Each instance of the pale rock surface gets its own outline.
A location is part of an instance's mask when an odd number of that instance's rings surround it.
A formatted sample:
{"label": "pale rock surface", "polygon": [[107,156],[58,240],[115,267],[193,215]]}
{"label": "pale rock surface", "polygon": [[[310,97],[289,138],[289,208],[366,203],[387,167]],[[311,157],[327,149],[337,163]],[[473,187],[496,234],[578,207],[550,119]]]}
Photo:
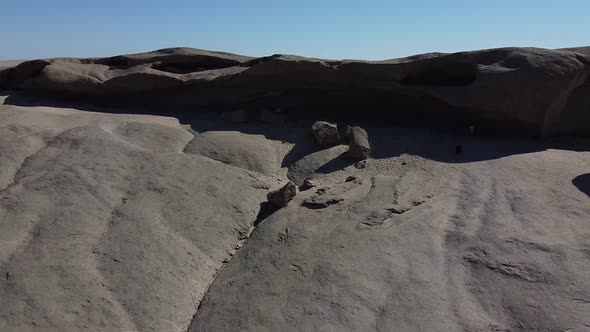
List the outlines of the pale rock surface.
{"label": "pale rock surface", "polygon": [[[402,168],[385,168],[371,179],[344,182],[302,192],[287,206],[261,222],[245,246],[215,280],[200,307],[191,326],[190,331],[258,330],[418,331],[561,330],[584,331],[590,327],[590,281],[587,277],[590,273],[590,198],[570,182],[579,174],[588,172],[590,153],[559,150],[549,150],[466,163],[446,164],[427,159],[414,159]],[[475,148],[503,150],[511,146],[473,140]],[[358,173],[364,177],[376,164],[389,165],[385,160],[376,160]]]}
{"label": "pale rock surface", "polygon": [[43,107],[25,108],[0,105],[0,275],[0,330],[111,330],[178,331],[186,329],[202,297],[223,261],[248,234],[266,192],[262,185],[246,171],[201,156],[184,154],[181,150],[193,138],[175,119],[153,116],[113,115]]}
{"label": "pale rock surface", "polygon": [[278,159],[275,148],[272,145],[264,136],[247,134],[233,131],[210,131],[196,134],[194,139],[186,146],[185,152],[191,154],[198,154],[238,167],[270,175],[276,173],[278,169]]}

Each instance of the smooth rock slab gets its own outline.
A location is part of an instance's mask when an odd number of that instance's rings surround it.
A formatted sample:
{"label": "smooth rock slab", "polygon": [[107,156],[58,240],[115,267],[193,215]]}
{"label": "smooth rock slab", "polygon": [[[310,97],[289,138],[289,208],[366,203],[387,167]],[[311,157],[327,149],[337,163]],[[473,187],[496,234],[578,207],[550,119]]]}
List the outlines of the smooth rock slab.
{"label": "smooth rock slab", "polygon": [[195,138],[188,144],[185,150],[186,153],[202,155],[218,161],[238,167],[258,172],[269,175],[276,173],[278,166],[278,159],[276,151],[271,142],[261,135],[256,135],[246,134],[234,131],[210,131],[199,134],[196,134]]}

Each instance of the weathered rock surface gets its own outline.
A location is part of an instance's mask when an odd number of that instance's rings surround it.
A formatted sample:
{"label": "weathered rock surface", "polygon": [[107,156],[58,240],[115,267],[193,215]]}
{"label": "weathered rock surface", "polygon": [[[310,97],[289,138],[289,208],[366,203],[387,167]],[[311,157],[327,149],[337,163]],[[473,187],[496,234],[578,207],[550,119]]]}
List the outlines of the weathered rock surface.
{"label": "weathered rock surface", "polygon": [[340,144],[340,138],[337,125],[335,124],[324,121],[316,121],[312,126],[312,132],[315,138],[317,144],[322,147],[327,147],[334,146]]}
{"label": "weathered rock surface", "polygon": [[[586,195],[569,182],[586,168],[578,163],[590,157],[588,153],[552,150],[466,164],[445,165],[426,160],[366,181],[345,182],[302,192],[287,206],[261,222],[244,247],[214,281],[192,323],[190,331],[259,330],[417,331],[453,331],[586,330],[589,325],[590,274],[589,237],[590,204]],[[574,158],[564,166],[563,160]]]}
{"label": "weathered rock surface", "polygon": [[246,104],[279,108],[299,114],[305,112],[312,114],[320,110],[376,122],[398,119],[402,113],[425,113],[421,118],[423,122],[454,118],[504,132],[545,135],[560,134],[575,134],[590,135],[586,103],[572,100],[584,95],[590,73],[590,57],[584,48],[565,50],[553,50],[533,48],[504,48],[447,54],[433,53],[405,58],[374,62],[362,61],[335,61],[280,55],[258,58],[252,58],[232,54],[184,48],[174,48],[139,54],[90,59],[55,59],[24,62],[15,67],[0,71],[0,88],[21,89],[32,92],[50,92],[54,95],[94,97],[102,103],[141,103],[155,107],[171,106],[233,108]]}
{"label": "weathered rock surface", "polygon": [[275,149],[265,137],[261,135],[253,135],[232,131],[209,131],[200,134],[196,134],[194,139],[185,147],[185,152],[191,154],[198,154],[238,167],[270,175],[275,173],[278,169],[278,159]]}
{"label": "weathered rock surface", "polygon": [[0,107],[0,240],[0,330],[12,331],[35,330],[107,330],[178,331],[186,329],[202,297],[223,261],[248,234],[267,191],[247,171],[200,156],[182,153],[183,148],[193,138],[175,119],[152,116],[103,114],[64,109]]}
{"label": "weathered rock surface", "polygon": [[[0,330],[97,330],[186,331],[267,330],[487,331],[496,330],[586,331],[590,325],[590,230],[589,141],[577,137],[558,140],[533,140],[475,135],[403,126],[362,125],[371,134],[372,158],[358,162],[341,157],[349,147],[342,145],[318,151],[309,134],[309,121],[297,128],[295,124],[230,123],[169,108],[179,118],[126,114],[139,109],[104,109],[77,104],[77,109],[13,106],[27,96],[1,95],[0,104]],[[227,56],[219,63],[203,57],[202,69],[240,62],[249,71],[257,66],[257,85],[276,79],[272,87],[302,84],[341,84],[342,80],[322,81],[322,77],[358,67],[354,75],[373,75],[365,80],[388,87],[398,81],[382,79],[387,70],[373,70],[375,63],[363,65],[278,56],[253,60]],[[267,95],[267,88],[256,91],[234,87],[235,100],[249,100],[259,110],[256,98],[269,98],[273,110],[282,101],[312,101],[309,89]],[[298,194],[282,209],[269,208],[267,190],[289,179],[300,185],[311,177],[319,184]],[[585,127],[578,112],[586,105],[586,83],[573,90],[559,122],[569,124],[568,133]],[[149,65],[154,53],[111,61],[119,74],[135,69],[121,65]],[[198,89],[187,87],[187,96],[201,93],[223,101],[229,95],[204,84]],[[387,62],[412,67],[445,55],[433,54]],[[159,67],[175,74],[200,69],[168,63],[166,52]],[[29,75],[45,63],[36,61],[11,72],[12,78]],[[525,49],[524,62],[533,60],[544,66],[558,65],[564,59],[559,54],[550,65],[543,53],[536,59]],[[495,64],[492,60],[488,66],[510,66],[528,82],[526,66],[519,62]],[[318,100],[350,96],[333,89],[320,93]],[[459,72],[451,66],[436,69],[446,74]],[[360,99],[373,100],[374,88]],[[555,80],[541,84],[554,84],[564,77],[556,72]],[[160,99],[172,92],[156,90]],[[462,154],[455,155],[455,146],[462,146]],[[389,89],[384,99],[393,99]],[[425,92],[437,88],[424,85]]]}

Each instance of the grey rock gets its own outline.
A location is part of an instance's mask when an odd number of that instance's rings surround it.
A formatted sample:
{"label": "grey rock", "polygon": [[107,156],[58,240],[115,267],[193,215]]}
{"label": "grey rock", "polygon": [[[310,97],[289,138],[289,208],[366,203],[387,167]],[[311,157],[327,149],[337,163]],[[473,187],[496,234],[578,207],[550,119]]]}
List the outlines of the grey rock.
{"label": "grey rock", "polygon": [[277,207],[284,207],[296,196],[297,192],[297,187],[294,183],[290,181],[284,186],[274,191],[269,192],[267,196],[267,200],[273,205]]}
{"label": "grey rock", "polygon": [[348,157],[358,159],[368,159],[371,153],[371,148],[367,132],[363,129],[359,127],[352,127],[349,138],[349,150],[347,154]]}
{"label": "grey rock", "polygon": [[316,121],[312,126],[312,131],[315,138],[317,144],[322,147],[326,147],[338,145],[340,144],[340,138],[337,125],[335,124],[324,121]]}

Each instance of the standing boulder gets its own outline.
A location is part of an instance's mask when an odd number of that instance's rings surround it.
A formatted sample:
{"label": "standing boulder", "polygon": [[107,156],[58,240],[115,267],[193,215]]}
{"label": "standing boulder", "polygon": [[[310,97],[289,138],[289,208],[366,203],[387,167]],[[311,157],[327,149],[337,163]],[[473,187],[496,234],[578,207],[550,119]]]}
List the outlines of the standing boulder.
{"label": "standing boulder", "polygon": [[347,154],[349,157],[357,159],[366,159],[370,156],[371,152],[371,148],[367,132],[363,129],[359,127],[352,127],[350,131],[349,140],[349,150]]}
{"label": "standing boulder", "polygon": [[337,125],[328,122],[322,121],[316,121],[312,126],[312,131],[318,145],[324,147],[334,146],[340,144],[340,138]]}
{"label": "standing boulder", "polygon": [[297,187],[294,183],[290,181],[284,186],[274,191],[268,193],[267,198],[268,202],[275,206],[280,208],[286,206],[293,198],[297,193]]}

